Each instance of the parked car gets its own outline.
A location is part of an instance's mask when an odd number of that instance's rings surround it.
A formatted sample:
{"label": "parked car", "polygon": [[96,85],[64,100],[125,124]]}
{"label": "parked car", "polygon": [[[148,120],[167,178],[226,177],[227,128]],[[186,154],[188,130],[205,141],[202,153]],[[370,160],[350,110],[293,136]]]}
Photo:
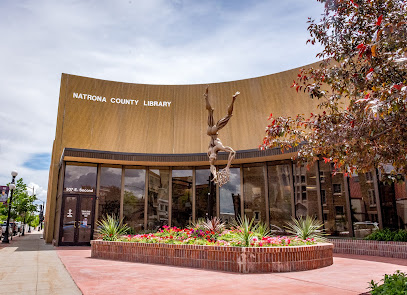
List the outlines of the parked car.
{"label": "parked car", "polygon": [[379,229],[378,224],[377,222],[365,221],[363,222],[355,222],[354,225],[354,233],[356,238],[363,238],[370,234],[374,231],[378,229]]}
{"label": "parked car", "polygon": [[[17,233],[17,228],[14,222],[10,222],[9,225],[9,236],[16,235]],[[6,231],[6,221],[4,221],[1,227],[2,229],[2,235],[3,233],[3,236]]]}

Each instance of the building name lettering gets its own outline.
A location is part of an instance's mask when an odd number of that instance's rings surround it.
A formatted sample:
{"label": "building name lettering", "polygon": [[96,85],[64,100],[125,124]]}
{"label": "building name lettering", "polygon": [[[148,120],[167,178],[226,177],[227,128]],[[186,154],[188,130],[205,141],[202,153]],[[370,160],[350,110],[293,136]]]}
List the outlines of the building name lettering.
{"label": "building name lettering", "polygon": [[[131,99],[117,98],[113,97],[108,100],[107,101],[106,97],[89,94],[79,93],[73,92],[73,98],[92,101],[96,102],[100,102],[104,103],[108,102],[112,104],[133,105],[138,106],[139,104],[139,100]],[[172,102],[170,101],[144,100],[140,105],[148,107],[170,107]]]}

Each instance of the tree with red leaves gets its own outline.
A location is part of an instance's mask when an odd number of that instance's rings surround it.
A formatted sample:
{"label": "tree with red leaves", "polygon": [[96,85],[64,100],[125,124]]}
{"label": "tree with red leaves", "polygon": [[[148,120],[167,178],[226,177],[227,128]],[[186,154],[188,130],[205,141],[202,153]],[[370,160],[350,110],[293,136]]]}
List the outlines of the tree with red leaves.
{"label": "tree with red leaves", "polygon": [[402,174],[407,175],[407,2],[402,0],[316,0],[326,5],[319,23],[309,18],[309,30],[311,37],[306,43],[321,43],[323,50],[316,56],[322,59],[319,66],[302,69],[292,86],[298,91],[309,93],[310,99],[320,99],[319,108],[314,115],[307,116],[268,118],[271,122],[266,129],[266,134],[261,149],[279,147],[284,150],[304,142],[308,144],[301,145],[297,159],[311,163],[323,156],[326,162],[333,162],[337,171],[350,174],[356,171],[364,172],[377,168],[382,169],[390,163],[393,167],[392,175]]}

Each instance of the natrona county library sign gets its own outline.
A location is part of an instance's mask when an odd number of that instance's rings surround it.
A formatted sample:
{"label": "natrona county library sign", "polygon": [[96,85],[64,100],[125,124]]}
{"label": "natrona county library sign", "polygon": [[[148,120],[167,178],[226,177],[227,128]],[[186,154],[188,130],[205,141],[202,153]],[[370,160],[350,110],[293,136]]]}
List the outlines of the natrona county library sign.
{"label": "natrona county library sign", "polygon": [[[77,93],[73,92],[73,98],[92,101],[97,102],[107,103],[108,102],[112,104],[133,105],[137,106],[139,105],[139,101],[139,100],[130,99],[116,98],[113,97],[108,100],[107,101],[106,97],[93,95],[91,94]],[[143,104],[140,103],[140,105],[142,105],[150,107],[170,107],[172,102],[170,101],[161,101],[143,100]]]}

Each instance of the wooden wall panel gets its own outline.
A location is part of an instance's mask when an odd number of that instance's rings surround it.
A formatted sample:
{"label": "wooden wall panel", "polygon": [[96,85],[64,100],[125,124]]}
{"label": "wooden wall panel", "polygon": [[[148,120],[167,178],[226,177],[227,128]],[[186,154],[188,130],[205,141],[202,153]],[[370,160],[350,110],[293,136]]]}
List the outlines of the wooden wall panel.
{"label": "wooden wall panel", "polygon": [[[207,122],[207,113],[203,96],[206,85],[151,85],[124,83],[100,80],[70,75],[66,75],[66,88],[59,104],[63,103],[63,113],[62,132],[56,135],[57,140],[61,139],[61,148],[65,147],[136,153],[198,153],[207,151],[209,139],[206,134]],[[214,115],[216,121],[225,116],[233,95],[237,91],[241,92],[234,105],[234,115],[225,128],[220,131],[220,137],[223,143],[232,147],[236,150],[240,150],[257,148],[262,140],[268,117],[271,112],[273,116],[286,115],[295,116],[298,112],[305,113],[315,112],[318,101],[311,100],[303,93],[297,94],[290,86],[298,71],[297,69],[281,73],[257,78],[228,82],[210,84],[209,92],[211,104],[215,110]],[[89,100],[73,98],[73,92],[105,96],[107,102],[97,102]],[[111,97],[138,100],[138,105],[112,104]],[[171,101],[171,107],[144,106],[144,101]]]}

